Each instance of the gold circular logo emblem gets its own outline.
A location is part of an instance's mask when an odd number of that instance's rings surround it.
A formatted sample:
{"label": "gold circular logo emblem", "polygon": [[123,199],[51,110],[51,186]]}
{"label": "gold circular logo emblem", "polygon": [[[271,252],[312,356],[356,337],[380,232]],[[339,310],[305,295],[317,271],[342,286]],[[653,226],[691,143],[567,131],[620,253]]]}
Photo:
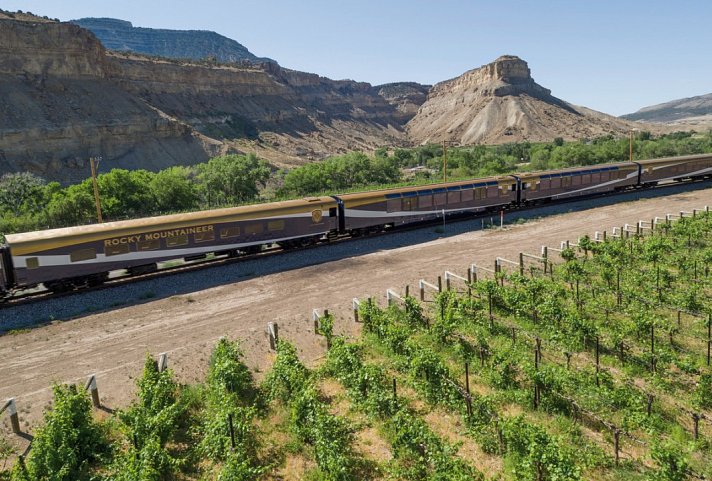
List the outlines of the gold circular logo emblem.
{"label": "gold circular logo emblem", "polygon": [[321,209],[317,209],[319,210],[313,210],[312,213],[312,220],[314,223],[318,223],[322,221],[323,214]]}

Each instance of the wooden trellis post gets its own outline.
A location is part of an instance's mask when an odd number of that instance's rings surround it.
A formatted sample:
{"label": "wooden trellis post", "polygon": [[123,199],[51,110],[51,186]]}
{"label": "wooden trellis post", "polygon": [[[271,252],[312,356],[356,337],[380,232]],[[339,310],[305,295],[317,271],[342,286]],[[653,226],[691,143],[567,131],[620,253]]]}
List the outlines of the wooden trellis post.
{"label": "wooden trellis post", "polygon": [[96,375],[92,374],[88,379],[85,385],[85,390],[89,390],[91,395],[92,403],[95,408],[100,408],[101,406],[100,399],[98,391],[96,379]]}
{"label": "wooden trellis post", "polygon": [[11,427],[14,434],[20,434],[21,432],[19,421],[19,418],[16,405],[15,398],[8,398],[0,411],[0,414],[7,409],[10,419]]}
{"label": "wooden trellis post", "polygon": [[162,352],[164,353],[160,353],[157,362],[157,368],[159,372],[162,372],[166,370],[168,366],[168,356],[166,352]]}
{"label": "wooden trellis post", "polygon": [[276,350],[278,342],[278,324],[275,322],[268,322],[267,329],[270,347],[272,350]]}

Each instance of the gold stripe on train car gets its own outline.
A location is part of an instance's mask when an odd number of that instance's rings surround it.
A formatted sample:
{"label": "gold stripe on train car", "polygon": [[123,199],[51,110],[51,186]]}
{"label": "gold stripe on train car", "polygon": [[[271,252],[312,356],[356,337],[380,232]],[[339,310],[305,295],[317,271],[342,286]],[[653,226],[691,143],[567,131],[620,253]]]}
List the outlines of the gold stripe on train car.
{"label": "gold stripe on train car", "polygon": [[314,200],[304,201],[300,200],[206,211],[147,218],[127,221],[122,221],[18,234],[7,235],[6,240],[13,256],[60,248],[77,244],[130,236],[139,234],[206,227],[221,223],[247,221],[293,214],[304,214],[309,217],[316,208],[327,209],[336,207],[337,203],[333,198],[323,197],[318,205]]}

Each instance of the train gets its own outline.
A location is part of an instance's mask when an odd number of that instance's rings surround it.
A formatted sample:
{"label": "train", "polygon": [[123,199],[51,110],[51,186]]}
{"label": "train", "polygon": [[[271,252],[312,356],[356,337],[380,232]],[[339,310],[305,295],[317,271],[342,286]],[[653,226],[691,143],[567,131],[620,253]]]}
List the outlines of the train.
{"label": "train", "polygon": [[6,235],[6,243],[0,246],[0,298],[7,300],[16,292],[43,285],[48,291],[59,292],[99,285],[108,280],[112,271],[124,271],[122,275],[133,276],[157,271],[159,263],[177,259],[188,261],[204,258],[209,255],[235,257],[256,253],[275,244],[285,249],[294,249],[335,240],[347,236],[362,236],[410,224],[426,222],[448,217],[478,214],[521,208],[529,205],[648,187],[667,182],[699,180],[712,177],[712,153],[533,172],[327,196],[306,197],[301,199],[96,224]]}

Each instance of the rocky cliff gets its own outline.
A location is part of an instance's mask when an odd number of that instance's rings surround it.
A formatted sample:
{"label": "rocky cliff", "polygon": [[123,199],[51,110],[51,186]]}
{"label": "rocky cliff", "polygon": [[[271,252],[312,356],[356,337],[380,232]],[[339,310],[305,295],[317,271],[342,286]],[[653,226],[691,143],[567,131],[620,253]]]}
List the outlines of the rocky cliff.
{"label": "rocky cliff", "polygon": [[712,94],[703,95],[670,101],[664,103],[643,108],[634,113],[625,115],[621,117],[628,120],[661,123],[688,128],[689,127],[709,127],[712,123]]}
{"label": "rocky cliff", "polygon": [[210,58],[220,62],[240,62],[245,61],[254,63],[267,62],[275,62],[271,59],[257,57],[244,46],[234,40],[228,38],[211,31],[158,29],[135,27],[129,22],[123,20],[108,18],[82,18],[71,22],[94,33],[106,49],[133,52],[160,57],[197,60]]}
{"label": "rocky cliff", "polygon": [[187,125],[160,113],[137,97],[123,90],[111,80],[118,70],[106,56],[104,49],[91,33],[75,25],[50,22],[43,23],[0,19],[0,95],[4,99],[0,106],[0,172],[28,170],[50,179],[65,182],[83,179],[88,176],[87,159],[91,156],[103,156],[107,167],[159,169],[173,164],[188,164],[207,159],[216,150],[207,139],[202,139]]}
{"label": "rocky cliff", "polygon": [[284,69],[273,63],[257,65],[210,65],[143,57],[132,54],[107,52],[92,33],[74,24],[0,19],[0,93],[5,100],[0,106],[0,172],[29,170],[52,180],[75,181],[87,177],[86,160],[91,156],[102,156],[106,167],[161,169],[169,165],[198,163],[220,152],[235,150],[255,151],[279,166],[289,166],[355,149],[372,150],[382,145],[402,145],[406,138],[402,126],[412,117],[418,100],[417,83],[400,89],[394,86],[383,89],[361,82],[332,80],[316,75]]}
{"label": "rocky cliff", "polygon": [[29,170],[54,181],[69,182],[88,177],[87,161],[90,156],[103,156],[102,170],[114,167],[159,169],[178,164],[194,164],[219,153],[233,151],[254,152],[282,168],[353,150],[371,151],[382,146],[400,146],[448,140],[463,144],[592,137],[606,133],[627,132],[634,124],[569,104],[552,96],[550,91],[533,82],[527,63],[510,55],[433,87],[407,82],[377,86],[350,80],[333,80],[314,74],[285,69],[274,63],[211,63],[159,58],[106,50],[92,33],[78,25],[25,18],[22,22],[0,11],[0,169],[0,173]]}
{"label": "rocky cliff", "polygon": [[430,91],[427,98],[407,127],[410,139],[418,143],[453,141],[462,145],[478,143],[495,143],[521,141],[544,141],[559,137],[570,139],[590,138],[604,134],[627,132],[634,124],[613,117],[569,104],[551,95],[550,91],[534,82],[527,63],[515,56],[502,56],[491,63],[467,72],[456,78],[436,84]]}

